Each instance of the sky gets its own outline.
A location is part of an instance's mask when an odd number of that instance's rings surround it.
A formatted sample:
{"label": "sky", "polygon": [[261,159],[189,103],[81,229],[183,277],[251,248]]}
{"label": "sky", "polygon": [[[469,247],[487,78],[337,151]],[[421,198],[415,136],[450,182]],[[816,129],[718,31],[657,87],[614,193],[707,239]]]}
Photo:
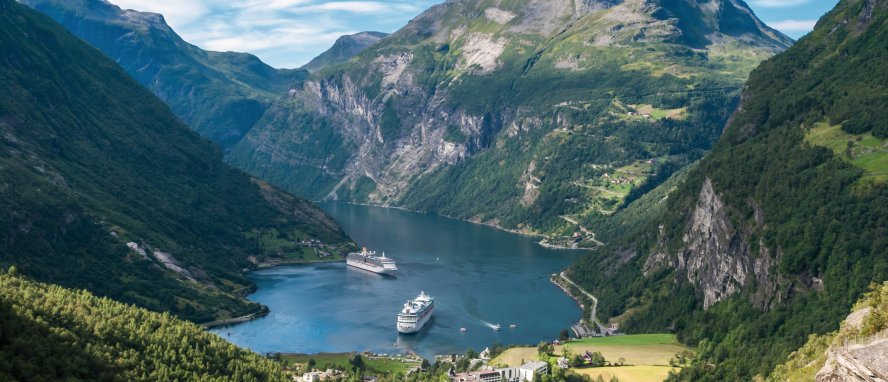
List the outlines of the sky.
{"label": "sky", "polygon": [[[125,9],[161,13],[176,32],[189,42],[207,50],[247,52],[254,54],[270,65],[280,68],[293,68],[301,66],[330,47],[339,36],[365,31],[395,32],[423,10],[443,0],[169,0],[108,0]],[[769,25],[794,38],[798,38],[810,31],[819,17],[832,8],[839,0],[746,0],[760,18]]]}

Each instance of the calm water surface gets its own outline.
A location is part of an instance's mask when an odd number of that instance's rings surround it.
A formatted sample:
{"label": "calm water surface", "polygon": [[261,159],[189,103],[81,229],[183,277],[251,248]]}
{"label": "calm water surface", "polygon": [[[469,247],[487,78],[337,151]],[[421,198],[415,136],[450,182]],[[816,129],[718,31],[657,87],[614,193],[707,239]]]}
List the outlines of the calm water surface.
{"label": "calm water surface", "polygon": [[[532,238],[515,235],[488,227],[436,216],[383,208],[338,204],[324,204],[323,208],[334,217],[357,243],[396,259],[400,271],[394,279],[348,267],[343,263],[282,267],[254,272],[250,275],[259,289],[248,298],[271,307],[271,314],[261,319],[212,331],[232,342],[260,353],[275,352],[308,353],[362,351],[397,353],[413,351],[427,358],[435,354],[463,353],[468,348],[479,350],[493,343],[514,344],[534,344],[544,339],[554,338],[581,314],[574,302],[548,281],[548,277],[571,263],[578,256],[578,252],[549,250],[535,244]],[[405,301],[416,296],[422,289],[437,299],[433,320],[417,335],[399,335],[395,329],[396,316]],[[503,330],[497,333],[487,325],[497,323],[502,324]]]}

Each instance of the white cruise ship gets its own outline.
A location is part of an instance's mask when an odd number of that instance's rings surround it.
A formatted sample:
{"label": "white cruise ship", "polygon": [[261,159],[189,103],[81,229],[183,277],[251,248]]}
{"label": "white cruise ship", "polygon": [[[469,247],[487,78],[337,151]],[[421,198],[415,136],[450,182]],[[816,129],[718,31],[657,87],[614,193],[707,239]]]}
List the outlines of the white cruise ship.
{"label": "white cruise ship", "polygon": [[422,291],[415,299],[407,301],[397,317],[397,328],[398,332],[407,334],[419,332],[425,326],[432,316],[435,305],[435,299]]}
{"label": "white cruise ship", "polygon": [[368,251],[366,248],[362,248],[362,251],[358,253],[349,253],[347,257],[347,265],[379,274],[389,275],[393,275],[398,269],[394,260],[386,257],[384,253],[380,256],[376,256],[376,251]]}

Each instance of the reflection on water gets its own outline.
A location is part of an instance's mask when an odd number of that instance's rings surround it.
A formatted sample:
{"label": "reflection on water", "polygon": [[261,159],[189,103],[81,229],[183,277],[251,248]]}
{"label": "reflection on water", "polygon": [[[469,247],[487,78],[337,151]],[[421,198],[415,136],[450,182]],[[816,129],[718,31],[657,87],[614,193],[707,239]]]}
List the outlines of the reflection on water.
{"label": "reflection on water", "polygon": [[[233,342],[260,352],[291,352],[300,353],[366,351],[389,353],[412,351],[427,357],[436,354],[462,353],[469,348],[479,350],[495,342],[507,344],[534,344],[544,339],[551,339],[581,315],[574,302],[548,281],[548,276],[564,267],[577,257],[575,252],[549,250],[536,245],[531,238],[509,234],[489,227],[428,215],[381,208],[327,203],[324,207],[360,245],[386,253],[398,262],[399,271],[396,277],[386,277],[346,266],[342,263],[282,267],[254,272],[251,276],[259,288],[250,298],[272,308],[268,317],[213,331]],[[436,298],[436,309],[432,321],[417,335],[401,335],[395,329],[396,315],[405,301],[416,296],[422,289]],[[502,325],[502,331],[492,330],[492,324]]]}

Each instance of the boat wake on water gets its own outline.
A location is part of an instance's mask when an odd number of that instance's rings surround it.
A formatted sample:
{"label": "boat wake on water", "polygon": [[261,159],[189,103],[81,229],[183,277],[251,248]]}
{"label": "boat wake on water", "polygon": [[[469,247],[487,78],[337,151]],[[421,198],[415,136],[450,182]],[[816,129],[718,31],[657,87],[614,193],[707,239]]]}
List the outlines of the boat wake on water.
{"label": "boat wake on water", "polygon": [[496,331],[497,331],[501,330],[501,326],[498,324],[493,324],[489,322],[482,320],[480,320],[483,324]]}

